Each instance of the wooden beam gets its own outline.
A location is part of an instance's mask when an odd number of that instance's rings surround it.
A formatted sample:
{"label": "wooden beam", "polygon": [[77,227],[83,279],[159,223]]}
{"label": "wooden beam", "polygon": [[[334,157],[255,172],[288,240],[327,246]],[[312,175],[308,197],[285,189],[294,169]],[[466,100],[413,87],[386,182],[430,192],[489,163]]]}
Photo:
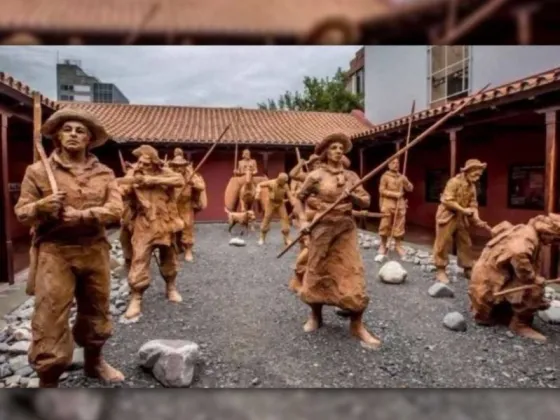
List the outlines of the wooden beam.
{"label": "wooden beam", "polygon": [[[545,161],[545,213],[556,212],[558,207],[557,181],[559,137],[558,122],[559,110],[550,110],[545,114],[546,132]],[[559,254],[557,245],[545,247],[543,250],[541,263],[542,271],[542,275],[548,278],[556,277],[558,273],[558,261]]]}
{"label": "wooden beam", "polygon": [[32,118],[25,114],[15,110],[9,108],[1,104],[0,105],[0,112],[7,115],[9,117],[15,117],[19,119],[27,122],[32,123]]}
{"label": "wooden beam", "polygon": [[42,143],[41,125],[42,127],[42,111],[40,95],[38,92],[34,92],[33,95],[33,138],[34,142],[32,148],[33,146],[33,162],[40,160],[39,156],[38,151],[34,144]]}
{"label": "wooden beam", "polygon": [[11,202],[9,188],[8,143],[8,114],[0,112],[0,170],[0,175],[3,201],[2,206],[2,227],[3,233],[0,238],[1,244],[1,253],[0,257],[5,261],[0,272],[0,281],[8,281],[9,284],[14,284],[13,251],[13,245],[11,235],[10,217],[11,209]]}

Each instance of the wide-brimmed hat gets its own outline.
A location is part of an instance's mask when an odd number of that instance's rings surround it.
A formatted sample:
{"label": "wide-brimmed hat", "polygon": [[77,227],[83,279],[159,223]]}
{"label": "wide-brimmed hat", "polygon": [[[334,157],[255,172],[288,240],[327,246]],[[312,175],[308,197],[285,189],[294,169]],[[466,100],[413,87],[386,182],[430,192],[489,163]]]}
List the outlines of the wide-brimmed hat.
{"label": "wide-brimmed hat", "polygon": [[70,121],[78,121],[85,125],[91,133],[91,138],[89,146],[90,149],[103,145],[109,138],[109,136],[99,120],[94,116],[85,110],[69,108],[65,108],[57,111],[48,118],[41,128],[41,133],[47,138],[52,139],[64,123]]}
{"label": "wide-brimmed hat", "polygon": [[335,133],[326,137],[322,140],[316,145],[314,153],[318,155],[322,155],[327,148],[333,143],[341,143],[343,146],[343,152],[346,154],[350,152],[352,148],[352,143],[350,139],[346,134],[342,133]]}
{"label": "wide-brimmed hat", "polygon": [[149,157],[152,163],[159,165],[163,165],[163,161],[162,160],[159,156],[157,151],[154,147],[147,145],[141,145],[132,152],[132,153],[135,157],[140,158],[141,156],[145,156]]}
{"label": "wide-brimmed hat", "polygon": [[547,215],[539,215],[531,219],[530,222],[535,226],[538,231],[543,232],[555,236],[560,237],[560,214],[554,213],[550,213]]}
{"label": "wide-brimmed hat", "polygon": [[184,157],[184,152],[183,150],[179,148],[175,148],[174,151],[174,157],[169,163],[170,166],[174,166],[176,167],[183,166],[187,166],[189,165],[189,161],[187,161]]}
{"label": "wide-brimmed hat", "polygon": [[482,170],[486,169],[487,165],[488,164],[484,163],[477,159],[470,159],[465,162],[465,163],[464,167],[459,171],[464,172],[475,169],[478,170]]}

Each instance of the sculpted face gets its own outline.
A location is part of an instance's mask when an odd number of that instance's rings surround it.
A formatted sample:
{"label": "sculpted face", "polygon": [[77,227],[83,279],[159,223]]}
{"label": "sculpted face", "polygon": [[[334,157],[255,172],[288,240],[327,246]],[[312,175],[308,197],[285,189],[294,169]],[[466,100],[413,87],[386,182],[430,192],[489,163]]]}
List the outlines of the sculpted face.
{"label": "sculpted face", "polygon": [[174,171],[183,175],[185,175],[187,171],[187,167],[185,166],[176,166],[172,168]]}
{"label": "sculpted face", "polygon": [[332,143],[331,143],[327,150],[327,158],[328,160],[336,163],[340,163],[344,154],[344,148],[342,143],[338,142],[334,142]]}
{"label": "sculpted face", "polygon": [[137,164],[136,166],[138,170],[145,173],[150,172],[152,171],[153,165],[151,160],[150,157],[149,157],[145,155],[141,155],[138,159]]}
{"label": "sculpted face", "polygon": [[249,160],[251,158],[251,154],[249,150],[247,149],[245,149],[242,153],[242,158],[246,160]]}
{"label": "sculpted face", "polygon": [[282,173],[278,175],[277,181],[278,185],[282,187],[283,186],[287,184],[288,178],[287,174],[283,173]]}
{"label": "sculpted face", "polygon": [[66,121],[58,131],[58,139],[62,148],[72,153],[80,152],[86,150],[90,142],[91,134],[88,129],[83,123],[76,121]]}
{"label": "sculpted face", "polygon": [[483,171],[482,169],[472,169],[474,170],[467,171],[465,175],[468,180],[473,183],[478,181],[482,175]]}
{"label": "sculpted face", "polygon": [[390,162],[388,166],[389,170],[397,172],[399,169],[399,160],[396,158]]}

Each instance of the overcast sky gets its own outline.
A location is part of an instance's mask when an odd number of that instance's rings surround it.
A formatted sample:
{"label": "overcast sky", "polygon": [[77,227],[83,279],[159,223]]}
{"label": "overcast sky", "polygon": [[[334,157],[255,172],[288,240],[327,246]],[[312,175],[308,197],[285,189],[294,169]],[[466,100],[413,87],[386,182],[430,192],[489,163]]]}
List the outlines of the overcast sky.
{"label": "overcast sky", "polygon": [[116,84],[129,99],[131,103],[231,107],[240,106],[253,107],[269,98],[276,98],[287,90],[301,90],[304,75],[322,77],[334,75],[338,67],[347,68],[355,53],[361,47],[351,46],[301,47],[281,46],[236,46],[232,47],[210,46],[158,46],[154,47],[134,46],[82,46],[41,47],[31,46],[27,47],[0,47],[0,71],[5,71],[51,98],[56,100],[56,61],[69,58],[81,60],[83,70],[105,82]]}

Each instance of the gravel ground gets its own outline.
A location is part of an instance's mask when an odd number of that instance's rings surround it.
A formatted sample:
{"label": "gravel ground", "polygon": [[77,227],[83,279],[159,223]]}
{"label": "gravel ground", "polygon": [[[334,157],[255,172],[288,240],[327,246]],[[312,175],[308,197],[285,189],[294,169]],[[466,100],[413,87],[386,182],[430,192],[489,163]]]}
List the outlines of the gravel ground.
{"label": "gravel ground", "polygon": [[[258,247],[256,232],[249,238],[246,247],[230,247],[226,225],[198,225],[194,264],[182,263],[178,285],[185,301],[177,306],[164,300],[164,284],[153,266],[154,283],[145,295],[144,314],[136,324],[115,324],[115,337],[107,344],[105,352],[108,360],[123,371],[127,378],[124,387],[161,387],[151,375],[137,368],[136,352],[148,340],[160,338],[193,340],[202,347],[202,361],[193,388],[223,387],[228,388],[261,387],[265,388],[376,387],[396,388],[419,387],[439,388],[498,387],[558,387],[560,371],[560,328],[537,321],[537,327],[550,338],[547,344],[539,344],[510,335],[505,328],[486,328],[475,326],[469,318],[465,279],[459,276],[458,282],[452,284],[456,297],[452,299],[433,299],[426,293],[432,282],[431,275],[412,264],[403,263],[409,274],[407,282],[401,285],[386,285],[377,281],[378,264],[373,261],[375,254],[373,249],[363,251],[371,300],[365,319],[367,326],[384,341],[379,351],[366,350],[348,335],[348,321],[336,316],[332,308],[325,308],[325,327],[308,335],[302,330],[308,308],[286,288],[296,256],[294,249],[278,261],[276,254],[282,249],[280,232],[276,225],[269,235],[269,244]],[[448,330],[442,326],[443,317],[450,311],[459,311],[467,318],[468,330],[463,333]],[[98,382],[85,379],[80,373],[72,373],[63,385],[69,387],[99,387]]]}

